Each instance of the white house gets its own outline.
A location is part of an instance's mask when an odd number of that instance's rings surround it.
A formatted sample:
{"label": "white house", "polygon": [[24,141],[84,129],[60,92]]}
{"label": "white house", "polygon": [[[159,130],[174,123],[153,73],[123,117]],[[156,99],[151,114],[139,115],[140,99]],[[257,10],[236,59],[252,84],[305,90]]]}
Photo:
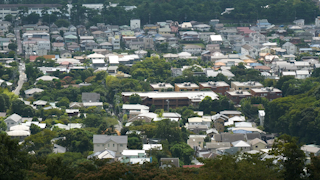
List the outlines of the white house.
{"label": "white house", "polygon": [[183,51],[186,52],[188,52],[194,55],[196,54],[200,54],[202,50],[201,51],[201,46],[195,45],[186,45],[183,47]]}
{"label": "white house", "polygon": [[240,140],[238,141],[236,141],[231,143],[233,147],[239,148],[238,149],[238,151],[244,151],[242,152],[250,151],[251,149],[251,145],[244,141]]}
{"label": "white house", "polygon": [[116,152],[116,156],[120,156],[123,151],[123,150],[127,149],[127,146],[128,140],[127,136],[118,136],[100,135],[93,135],[93,151],[96,152],[103,151],[101,150],[107,149],[111,150],[115,152]]}
{"label": "white house", "polygon": [[198,117],[194,117],[192,118],[188,118],[188,124],[187,124],[188,126],[193,125],[205,125],[209,128],[211,125],[211,119],[209,119]]}
{"label": "white house", "polygon": [[286,42],[286,43],[282,45],[282,49],[286,49],[288,55],[289,53],[289,55],[292,54],[296,54],[297,52],[297,47],[293,44],[289,42]]}
{"label": "white house", "polygon": [[258,56],[258,52],[257,49],[256,49],[253,47],[247,44],[246,44],[242,46],[241,49],[241,54],[246,56],[247,55],[248,55],[253,58],[256,58]]}
{"label": "white house", "polygon": [[10,128],[11,127],[22,123],[22,117],[20,115],[16,114],[12,114],[12,115],[8,117],[3,121],[6,123],[8,131]]}
{"label": "white house", "polygon": [[131,30],[138,29],[140,29],[141,25],[141,23],[140,19],[131,19],[130,22],[130,26]]}

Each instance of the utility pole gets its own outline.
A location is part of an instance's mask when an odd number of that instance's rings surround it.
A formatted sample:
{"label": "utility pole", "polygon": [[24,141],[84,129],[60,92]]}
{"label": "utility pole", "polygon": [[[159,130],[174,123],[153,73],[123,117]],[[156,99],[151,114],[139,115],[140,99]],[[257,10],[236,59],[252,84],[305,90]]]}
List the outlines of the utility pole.
{"label": "utility pole", "polygon": [[167,110],[169,113],[169,103],[170,103],[169,99],[165,100],[167,101]]}

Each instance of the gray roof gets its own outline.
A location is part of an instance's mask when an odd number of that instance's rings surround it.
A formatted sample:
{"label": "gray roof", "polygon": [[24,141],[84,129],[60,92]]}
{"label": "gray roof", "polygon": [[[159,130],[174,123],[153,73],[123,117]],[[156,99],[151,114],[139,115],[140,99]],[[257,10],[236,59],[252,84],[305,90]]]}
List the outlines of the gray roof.
{"label": "gray roof", "polygon": [[245,135],[243,134],[235,134],[223,133],[221,134],[216,134],[214,135],[214,139],[218,142],[232,142],[240,140],[244,140],[243,141],[245,140]]}
{"label": "gray roof", "polygon": [[113,141],[120,144],[124,144],[128,142],[128,137],[126,136],[117,136],[101,135],[93,135],[93,143],[101,143],[101,144],[111,141]]}
{"label": "gray roof", "polygon": [[62,146],[55,144],[54,143],[53,152],[56,153],[65,153],[66,152],[66,148]]}
{"label": "gray roof", "polygon": [[256,138],[261,139],[261,134],[259,133],[248,133],[247,135],[246,133],[247,140],[252,140]]}
{"label": "gray roof", "polygon": [[23,118],[19,115],[17,114],[13,114],[7,118],[6,117],[6,121],[8,119],[14,120],[13,121],[17,122]]}
{"label": "gray roof", "polygon": [[162,158],[160,159],[161,165],[162,166],[167,164],[171,164],[177,167],[179,167],[179,158]]}
{"label": "gray roof", "polygon": [[84,93],[86,92],[82,93],[82,102],[99,102],[100,98],[100,94],[96,93]]}
{"label": "gray roof", "polygon": [[215,149],[223,147],[231,147],[231,146],[230,142],[207,142],[206,144],[206,148],[209,149]]}
{"label": "gray roof", "polygon": [[25,91],[25,94],[30,94],[39,93],[45,91],[43,89],[35,88],[31,88],[33,89],[29,89]]}

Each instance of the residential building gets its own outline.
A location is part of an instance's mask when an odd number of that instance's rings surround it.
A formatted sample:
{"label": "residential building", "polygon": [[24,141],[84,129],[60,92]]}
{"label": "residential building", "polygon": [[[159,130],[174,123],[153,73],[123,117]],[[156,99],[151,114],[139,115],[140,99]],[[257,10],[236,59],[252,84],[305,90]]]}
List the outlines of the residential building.
{"label": "residential building", "polygon": [[211,91],[191,91],[169,92],[156,92],[153,91],[149,92],[122,92],[123,102],[128,102],[129,101],[129,97],[133,94],[137,94],[141,97],[142,101],[142,103],[140,104],[146,105],[150,108],[153,104],[157,109],[164,109],[168,107],[173,108],[184,106],[195,105],[193,106],[198,106],[201,101],[207,96],[211,97],[213,99],[217,99],[218,95],[215,93]]}
{"label": "residential building", "polygon": [[150,84],[150,85],[154,92],[155,91],[159,91],[163,92],[164,91],[173,91],[174,89],[174,87],[169,83],[159,83],[155,84]]}
{"label": "residential building", "polygon": [[140,29],[141,25],[141,23],[140,19],[131,19],[130,22],[130,26],[131,30],[138,29]]}
{"label": "residential building", "polygon": [[189,135],[189,137],[187,141],[187,144],[192,148],[196,150],[197,149],[200,147],[201,148],[205,147],[203,146],[204,140],[206,136],[207,135]]}
{"label": "residential building", "polygon": [[252,96],[251,93],[250,93],[247,91],[239,90],[235,90],[237,91],[227,91],[226,93],[227,97],[231,100],[236,104],[239,104],[242,99],[248,98]]}
{"label": "residential building", "polygon": [[224,132],[225,128],[224,123],[228,121],[229,119],[229,117],[220,113],[217,114],[212,116],[212,119],[214,123],[214,128],[219,132],[217,133],[221,133]]}
{"label": "residential building", "polygon": [[238,149],[238,151],[244,152],[252,150],[251,149],[251,145],[246,142],[242,140],[238,140],[240,141],[236,141],[231,143],[233,147],[239,148]]}
{"label": "residential building", "polygon": [[175,91],[199,91],[199,86],[196,84],[194,83],[186,82],[184,83],[175,83]]}
{"label": "residential building", "polygon": [[149,113],[149,107],[144,105],[136,104],[123,104],[122,106],[122,110],[124,114],[128,114],[128,115],[132,112],[136,112],[140,114],[141,113]]}
{"label": "residential building", "polygon": [[210,25],[204,24],[197,24],[199,25],[195,25],[192,27],[196,30],[201,31],[203,32],[204,31],[210,31],[210,27],[211,29]]}
{"label": "residential building", "polygon": [[225,111],[220,111],[220,113],[218,113],[226,116],[230,118],[236,116],[238,116],[242,114],[240,111],[230,110],[223,110]]}
{"label": "residential building", "polygon": [[176,167],[180,167],[179,160],[179,158],[161,158],[160,161],[160,166],[161,168],[174,167],[172,166]]}
{"label": "residential building", "polygon": [[259,51],[253,47],[247,44],[246,44],[242,46],[241,49],[241,54],[247,56],[247,55],[253,58],[255,58],[259,55],[258,54]]}
{"label": "residential building", "polygon": [[96,152],[102,151],[106,149],[116,152],[116,156],[121,156],[121,154],[123,151],[123,150],[127,149],[127,146],[128,140],[127,136],[118,136],[100,135],[93,135],[93,151]]}
{"label": "residential building", "polygon": [[198,45],[186,45],[183,47],[183,51],[186,52],[190,53],[194,55],[199,54],[202,52],[202,47]]}
{"label": "residential building", "polygon": [[82,102],[99,102],[100,100],[100,94],[96,93],[89,93],[83,92],[82,95]]}
{"label": "residential building", "polygon": [[302,152],[303,150],[304,152],[307,156],[311,156],[309,155],[312,154],[317,157],[318,156],[320,155],[320,147],[317,145],[313,144],[309,144],[307,145],[303,145],[301,148]]}
{"label": "residential building", "polygon": [[289,42],[287,42],[281,46],[283,47],[281,48],[285,49],[287,54],[289,55],[293,55],[297,53],[297,49],[296,45],[293,44]]}
{"label": "residential building", "polygon": [[252,150],[256,150],[260,151],[262,149],[266,149],[267,147],[267,143],[264,141],[258,138],[256,138],[250,141],[251,147]]}
{"label": "residential building", "polygon": [[247,140],[246,139],[244,134],[234,134],[226,133],[223,133],[219,134],[215,134],[214,137],[215,141],[218,142],[229,142],[229,143],[241,140],[243,141]]}
{"label": "residential building", "polygon": [[215,152],[216,149],[224,147],[231,147],[231,146],[230,142],[215,142],[211,141],[213,142],[207,142],[206,145],[206,149],[211,150],[209,151]]}
{"label": "residential building", "polygon": [[212,123],[211,119],[196,117],[191,117],[193,118],[188,118],[188,124],[186,124],[186,126],[193,125],[204,125],[208,127],[209,129],[211,126],[211,121]]}
{"label": "residential building", "polygon": [[116,161],[116,152],[106,149],[105,150],[99,151],[92,154],[87,157],[87,159],[94,159],[92,158],[101,159],[106,159],[111,160],[108,162],[112,161],[110,162]]}
{"label": "residential building", "polygon": [[71,52],[66,50],[62,50],[61,52],[60,50],[60,58],[72,58],[72,56]]}
{"label": "residential building", "polygon": [[264,97],[271,101],[272,100],[277,98],[282,97],[282,91],[279,89],[271,87],[267,87],[265,88],[254,88],[250,90],[250,91],[252,95],[252,96],[259,97]]}
{"label": "residential building", "polygon": [[263,88],[263,85],[261,83],[257,82],[250,81],[246,82],[244,82],[232,81],[231,84],[231,89],[236,90],[242,90],[247,91],[253,88]]}
{"label": "residential building", "polygon": [[218,94],[225,95],[226,91],[229,91],[230,90],[230,86],[226,82],[220,81],[215,82],[209,81],[210,82],[199,83],[199,90],[206,89],[210,89],[214,92]]}
{"label": "residential building", "polygon": [[34,94],[43,92],[45,90],[37,88],[31,88],[33,89],[29,89],[25,91],[25,94],[26,98],[33,97]]}
{"label": "residential building", "polygon": [[5,124],[6,123],[8,131],[9,130],[10,130],[11,127],[17,125],[21,124],[22,122],[22,117],[19,115],[17,114],[13,114],[11,115],[4,120]]}
{"label": "residential building", "polygon": [[221,35],[210,35],[210,40],[211,44],[222,44],[223,41]]}

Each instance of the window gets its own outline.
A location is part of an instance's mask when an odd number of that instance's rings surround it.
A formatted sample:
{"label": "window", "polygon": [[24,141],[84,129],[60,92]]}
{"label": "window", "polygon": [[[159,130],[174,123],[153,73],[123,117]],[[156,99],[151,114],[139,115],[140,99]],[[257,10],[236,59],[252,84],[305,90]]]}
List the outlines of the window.
{"label": "window", "polygon": [[109,147],[110,147],[109,143],[108,146]]}
{"label": "window", "polygon": [[120,144],[120,147],[123,147],[123,144]]}
{"label": "window", "polygon": [[255,148],[258,148],[258,146],[255,146]]}
{"label": "window", "polygon": [[100,144],[97,144],[97,147],[100,147]]}
{"label": "window", "polygon": [[115,147],[115,144],[113,144],[113,147]]}

